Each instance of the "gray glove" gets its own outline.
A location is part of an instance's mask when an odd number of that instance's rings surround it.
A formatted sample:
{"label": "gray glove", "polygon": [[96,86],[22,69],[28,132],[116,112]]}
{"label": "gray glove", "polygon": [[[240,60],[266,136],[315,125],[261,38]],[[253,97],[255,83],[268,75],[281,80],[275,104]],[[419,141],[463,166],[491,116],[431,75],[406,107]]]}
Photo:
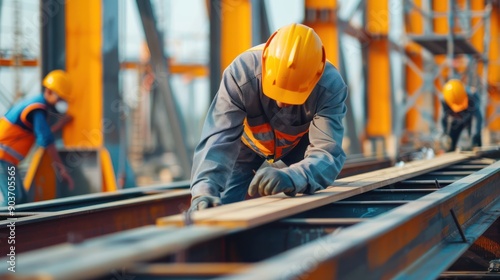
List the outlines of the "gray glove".
{"label": "gray glove", "polygon": [[277,194],[283,192],[287,195],[291,196],[295,196],[296,192],[296,189],[292,180],[286,172],[276,168],[270,167],[265,167],[258,171],[251,182],[248,189],[248,193],[250,196],[254,196],[258,193],[262,196],[272,195]]}
{"label": "gray glove", "polygon": [[206,209],[207,208],[219,206],[222,204],[220,198],[215,196],[206,195],[202,195],[202,196],[193,197],[191,201],[191,205],[189,209],[190,212],[198,210]]}

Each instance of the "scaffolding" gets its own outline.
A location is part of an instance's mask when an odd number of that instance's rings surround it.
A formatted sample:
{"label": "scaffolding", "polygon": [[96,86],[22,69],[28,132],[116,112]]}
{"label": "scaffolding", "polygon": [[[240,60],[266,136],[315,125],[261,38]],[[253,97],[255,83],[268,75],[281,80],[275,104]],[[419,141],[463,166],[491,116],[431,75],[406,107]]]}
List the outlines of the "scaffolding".
{"label": "scaffolding", "polygon": [[404,25],[403,44],[398,46],[399,52],[404,58],[406,82],[402,89],[405,93],[405,107],[406,120],[403,140],[414,143],[435,145],[442,130],[439,119],[442,112],[440,101],[442,97],[441,88],[447,80],[455,78],[463,81],[469,93],[479,95],[481,102],[481,114],[485,117],[488,98],[488,73],[490,38],[490,21],[493,5],[493,1],[472,1],[468,0],[456,1],[405,0],[403,9],[404,13]]}

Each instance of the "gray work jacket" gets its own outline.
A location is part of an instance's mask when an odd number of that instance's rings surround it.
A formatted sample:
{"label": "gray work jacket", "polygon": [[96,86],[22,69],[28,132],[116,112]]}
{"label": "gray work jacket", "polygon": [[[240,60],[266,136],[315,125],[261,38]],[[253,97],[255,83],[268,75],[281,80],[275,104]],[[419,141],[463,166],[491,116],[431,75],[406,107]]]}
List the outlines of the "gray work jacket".
{"label": "gray work jacket", "polygon": [[326,63],[325,70],[321,78],[304,104],[285,107],[280,109],[276,107],[276,102],[263,94],[261,85],[262,69],[262,50],[254,48],[240,54],[224,71],[219,90],[208,111],[203,128],[200,141],[195,150],[191,180],[191,188],[192,196],[207,195],[219,196],[224,189],[237,159],[244,128],[243,124],[250,112],[253,118],[259,115],[269,120],[271,126],[292,134],[297,128],[307,126],[310,145],[307,149],[303,160],[283,169],[290,175],[298,192],[311,194],[332,184],[342,168],[345,161],[346,156],[342,148],[342,141],[344,132],[343,121],[346,111],[347,86],[338,71],[330,62]]}

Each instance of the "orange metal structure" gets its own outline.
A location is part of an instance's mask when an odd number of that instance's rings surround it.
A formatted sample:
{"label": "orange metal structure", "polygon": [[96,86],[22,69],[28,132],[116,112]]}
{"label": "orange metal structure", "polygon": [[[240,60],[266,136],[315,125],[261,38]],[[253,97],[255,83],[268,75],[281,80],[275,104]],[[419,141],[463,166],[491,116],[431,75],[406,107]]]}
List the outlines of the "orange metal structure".
{"label": "orange metal structure", "polygon": [[389,12],[388,1],[367,0],[366,3],[366,28],[372,39],[369,44],[367,49],[368,65],[366,81],[367,95],[367,117],[366,134],[368,139],[372,138],[381,137],[387,140],[392,133],[392,116],[393,112],[391,104],[391,88],[388,33],[389,31]]}
{"label": "orange metal structure", "polygon": [[[411,43],[406,46],[406,54],[411,62],[406,65],[405,74],[406,72],[406,89],[409,100],[416,98],[414,105],[409,108],[407,113],[405,122],[406,130],[411,138],[417,135],[420,131],[428,129],[428,127],[423,127],[424,122],[420,113],[419,110],[424,104],[424,95],[416,96],[418,90],[422,88],[424,81],[422,76],[423,72],[423,64],[422,47],[416,44]],[[416,34],[420,35],[424,34],[424,17],[414,9],[410,11],[408,16],[410,24],[406,24],[406,33]],[[414,4],[418,7],[422,6],[421,0],[414,0]]]}
{"label": "orange metal structure", "polygon": [[315,30],[315,31],[320,37],[323,43],[328,60],[338,67],[339,63],[339,40],[337,15],[337,0],[305,0],[305,15],[304,24],[309,26]]}
{"label": "orange metal structure", "polygon": [[220,14],[210,16],[218,16],[221,20],[221,71],[223,71],[239,54],[252,46],[252,13],[251,0],[234,0],[230,1],[220,1]]}
{"label": "orange metal structure", "polygon": [[496,1],[496,5],[493,5],[490,18],[490,42],[488,58],[490,62],[488,67],[488,91],[491,102],[488,103],[486,113],[486,118],[488,125],[488,129],[492,132],[500,134],[500,61],[500,2]]}

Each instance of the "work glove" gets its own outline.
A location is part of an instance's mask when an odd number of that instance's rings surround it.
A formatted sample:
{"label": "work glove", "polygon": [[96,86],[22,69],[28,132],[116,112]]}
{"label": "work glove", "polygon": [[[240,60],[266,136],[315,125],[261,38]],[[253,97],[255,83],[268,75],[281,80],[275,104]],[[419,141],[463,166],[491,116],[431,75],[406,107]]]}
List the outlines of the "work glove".
{"label": "work glove", "polygon": [[475,147],[480,147],[482,146],[481,135],[479,134],[477,134],[472,137],[472,146]]}
{"label": "work glove", "polygon": [[193,197],[191,201],[191,205],[189,209],[190,212],[198,210],[219,206],[222,204],[220,198],[215,196],[205,195],[200,195],[202,196]]}
{"label": "work glove", "polygon": [[254,196],[258,193],[260,196],[264,196],[277,194],[283,192],[289,196],[295,196],[296,192],[296,189],[292,180],[290,176],[284,171],[276,168],[270,167],[265,167],[258,171],[251,182],[248,189],[248,193],[250,196]]}

